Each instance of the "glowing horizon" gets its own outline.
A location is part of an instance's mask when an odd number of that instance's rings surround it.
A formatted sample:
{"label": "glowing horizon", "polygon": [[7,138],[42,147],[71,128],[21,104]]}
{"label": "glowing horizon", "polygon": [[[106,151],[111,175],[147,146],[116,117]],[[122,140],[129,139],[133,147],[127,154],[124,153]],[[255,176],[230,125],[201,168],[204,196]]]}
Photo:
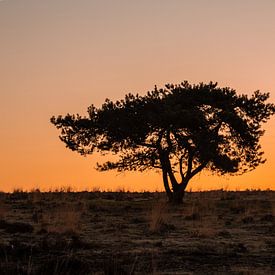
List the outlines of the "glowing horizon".
{"label": "glowing horizon", "polygon": [[[162,87],[168,83],[179,83],[186,79],[191,83],[217,81],[221,87],[228,86],[240,93],[249,94],[256,90],[271,93],[270,102],[275,102],[275,79],[273,73],[275,69],[275,19],[274,14],[275,2],[271,0],[233,2],[196,0],[198,1],[145,1],[132,2],[120,0],[116,2],[95,0],[65,1],[7,0],[0,2],[0,60],[0,89],[1,141],[0,145],[1,155],[0,191],[11,191],[16,188],[30,189],[35,188],[46,189],[70,186],[74,189],[93,189],[94,187],[131,190],[163,190],[161,175],[153,173],[127,173],[117,176],[115,172],[97,173],[93,168],[99,157],[90,156],[85,158],[65,148],[64,144],[58,139],[58,131],[49,123],[50,116],[69,113],[85,114],[87,107],[92,104],[100,106],[107,97],[113,100],[122,99],[127,92],[143,94],[157,86]],[[188,187],[197,190],[226,188],[230,190],[261,189],[275,189],[275,119],[274,117],[263,127],[267,130],[261,142],[267,162],[252,172],[239,176],[216,177],[204,172],[194,178]]]}

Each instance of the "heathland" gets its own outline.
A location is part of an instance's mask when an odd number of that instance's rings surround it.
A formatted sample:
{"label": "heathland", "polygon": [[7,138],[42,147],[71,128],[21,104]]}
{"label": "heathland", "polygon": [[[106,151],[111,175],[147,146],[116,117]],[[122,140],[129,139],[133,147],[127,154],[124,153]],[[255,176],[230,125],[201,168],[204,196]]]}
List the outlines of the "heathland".
{"label": "heathland", "polygon": [[204,192],[187,192],[182,205],[167,205],[165,193],[156,192],[152,193],[108,192],[40,192],[39,190],[27,193],[18,190],[11,193],[0,193],[0,274],[159,274],[218,274],[222,273],[239,274],[275,274],[275,191],[242,191],[234,192],[221,190]]}

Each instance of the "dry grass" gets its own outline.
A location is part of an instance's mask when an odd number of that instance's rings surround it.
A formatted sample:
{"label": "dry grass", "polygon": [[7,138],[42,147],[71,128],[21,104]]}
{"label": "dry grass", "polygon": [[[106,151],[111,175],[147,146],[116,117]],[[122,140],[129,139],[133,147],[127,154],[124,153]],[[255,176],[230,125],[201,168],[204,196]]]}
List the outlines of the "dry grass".
{"label": "dry grass", "polygon": [[0,269],[3,274],[90,274],[96,273],[115,274],[191,274],[195,273],[206,274],[228,273],[237,274],[272,274],[275,268],[275,236],[274,227],[275,192],[261,192],[257,191],[233,192],[218,191],[187,193],[183,205],[173,206],[166,203],[164,193],[132,193],[120,191],[115,193],[101,192],[54,192],[44,193],[38,190],[28,193],[17,191],[10,194],[1,194],[0,213]]}
{"label": "dry grass", "polygon": [[3,201],[0,201],[0,219],[5,219],[7,214],[8,214],[9,210],[8,204],[7,206]]}
{"label": "dry grass", "polygon": [[149,228],[150,232],[154,233],[158,233],[164,230],[164,229],[168,223],[168,217],[169,219],[167,202],[163,201],[159,201],[153,205],[151,211],[149,218]]}
{"label": "dry grass", "polygon": [[43,214],[40,221],[41,226],[41,230],[45,230],[49,233],[59,233],[63,234],[70,233],[79,233],[81,230],[81,211],[78,210],[73,207],[67,206],[62,206],[48,213]]}

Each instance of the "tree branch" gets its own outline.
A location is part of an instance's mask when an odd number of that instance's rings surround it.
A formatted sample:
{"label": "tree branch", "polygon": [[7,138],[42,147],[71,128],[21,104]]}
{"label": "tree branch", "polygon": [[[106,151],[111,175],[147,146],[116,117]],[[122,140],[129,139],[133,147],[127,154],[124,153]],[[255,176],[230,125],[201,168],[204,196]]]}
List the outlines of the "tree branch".
{"label": "tree branch", "polygon": [[190,173],[190,177],[188,178],[190,179],[202,170],[204,170],[202,169],[206,167],[204,166],[206,166],[208,162],[206,161],[205,161],[202,163]]}
{"label": "tree branch", "polygon": [[188,162],[187,167],[186,178],[189,178],[191,174],[192,170],[193,162],[193,155],[194,157],[193,151],[192,153],[190,148],[188,151]]}
{"label": "tree branch", "polygon": [[166,133],[166,138],[168,146],[167,150],[170,151],[171,151],[171,150],[173,147],[172,142],[170,136],[170,132],[168,129]]}
{"label": "tree branch", "polygon": [[172,192],[170,188],[168,180],[167,171],[163,170],[162,173],[163,177],[163,181],[165,189],[169,199],[170,201],[172,198]]}
{"label": "tree branch", "polygon": [[182,155],[179,160],[179,169],[181,177],[182,182],[183,182],[185,177],[184,176],[182,162],[183,164],[184,155]]}
{"label": "tree branch", "polygon": [[144,146],[145,147],[157,149],[157,145],[152,144],[144,142],[140,142],[142,143],[138,143],[137,145]]}
{"label": "tree branch", "polygon": [[168,153],[167,154],[166,152],[167,156],[165,156],[165,163],[168,174],[172,185],[173,189],[177,188],[178,183],[175,177],[172,169],[171,164]]}

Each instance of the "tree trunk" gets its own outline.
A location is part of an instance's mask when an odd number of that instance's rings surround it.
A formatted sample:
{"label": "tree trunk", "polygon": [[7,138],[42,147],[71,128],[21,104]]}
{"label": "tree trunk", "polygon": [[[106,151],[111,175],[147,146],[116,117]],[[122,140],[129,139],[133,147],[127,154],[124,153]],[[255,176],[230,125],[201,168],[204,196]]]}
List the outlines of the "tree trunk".
{"label": "tree trunk", "polygon": [[[170,187],[168,193],[166,188],[165,187],[167,195],[170,203],[175,204],[179,204],[183,203],[184,193],[185,195],[185,190],[187,186],[188,182],[182,182],[182,183],[175,185],[174,184],[172,189],[171,191]],[[166,182],[167,184],[168,180],[166,177]]]}
{"label": "tree trunk", "polygon": [[168,179],[168,175],[166,171],[163,171],[163,180],[166,193],[168,197],[169,201],[172,201],[173,197],[173,194],[170,188]]}
{"label": "tree trunk", "polygon": [[[168,197],[170,203],[175,204],[181,204],[183,201],[183,199],[186,187],[188,183],[188,179],[179,184],[176,179],[173,173],[170,162],[168,157],[163,156],[161,159],[163,181],[166,193]],[[169,185],[169,181],[170,179],[170,183]]]}
{"label": "tree trunk", "polygon": [[179,204],[183,203],[183,198],[185,193],[185,189],[183,185],[180,184],[177,189],[174,189],[172,195],[172,197],[170,201],[173,204]]}
{"label": "tree trunk", "polygon": [[[173,204],[181,204],[183,201],[183,199],[185,192],[186,187],[188,182],[184,182],[180,184],[179,184],[175,182],[171,182],[172,186],[172,191],[169,184],[169,180],[168,171],[167,173],[164,169],[162,174],[163,176],[163,181],[165,189],[169,202]],[[171,178],[170,181],[172,181]]]}

